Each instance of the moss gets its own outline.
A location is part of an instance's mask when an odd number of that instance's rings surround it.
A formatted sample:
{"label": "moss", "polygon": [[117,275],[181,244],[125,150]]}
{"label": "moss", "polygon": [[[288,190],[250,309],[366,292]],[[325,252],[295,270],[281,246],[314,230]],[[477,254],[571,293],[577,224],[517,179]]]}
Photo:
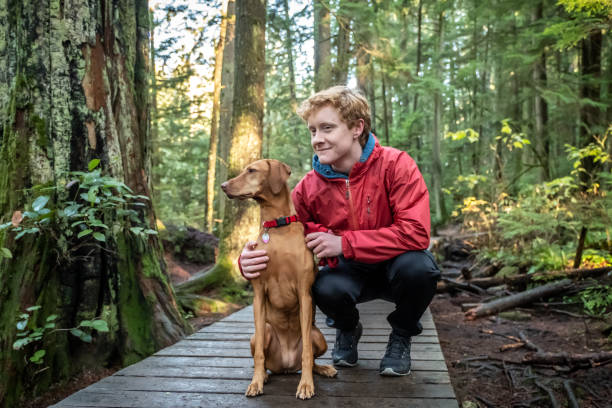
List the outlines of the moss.
{"label": "moss", "polygon": [[42,118],[34,114],[30,115],[30,119],[34,129],[36,130],[37,140],[37,144],[41,149],[46,149],[49,143],[47,135],[47,128],[46,121]]}
{"label": "moss", "polygon": [[155,352],[155,344],[151,333],[153,325],[152,319],[153,311],[139,285],[140,280],[137,275],[137,255],[127,239],[123,236],[119,236],[117,241],[119,257],[117,274],[119,278],[118,299],[118,318],[121,333],[124,338],[124,343],[121,357],[123,365],[132,364]]}

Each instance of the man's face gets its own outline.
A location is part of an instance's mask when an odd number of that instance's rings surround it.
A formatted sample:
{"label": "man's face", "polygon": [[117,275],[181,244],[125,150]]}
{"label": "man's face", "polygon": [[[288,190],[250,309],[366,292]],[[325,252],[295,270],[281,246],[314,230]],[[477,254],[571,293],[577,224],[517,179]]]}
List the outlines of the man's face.
{"label": "man's face", "polygon": [[340,163],[348,157],[355,143],[358,143],[360,131],[360,126],[355,126],[350,130],[348,125],[343,121],[334,107],[327,105],[315,111],[309,116],[307,121],[311,136],[311,144],[314,151],[318,156],[320,163],[332,165]]}

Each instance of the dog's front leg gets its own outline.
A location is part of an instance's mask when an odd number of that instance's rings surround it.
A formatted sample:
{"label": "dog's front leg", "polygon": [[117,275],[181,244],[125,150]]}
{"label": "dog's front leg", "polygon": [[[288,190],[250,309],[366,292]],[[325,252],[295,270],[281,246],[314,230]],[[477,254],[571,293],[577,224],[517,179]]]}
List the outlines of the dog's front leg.
{"label": "dog's front leg", "polygon": [[313,397],[315,393],[314,389],[313,372],[314,358],[313,354],[311,333],[312,327],[313,306],[309,288],[300,288],[299,292],[300,314],[300,320],[302,340],[302,370],[301,379],[296,393],[296,397],[302,399],[307,399]]}
{"label": "dog's front leg", "polygon": [[263,386],[267,377],[265,365],[265,353],[264,349],[266,318],[265,314],[264,289],[262,283],[257,279],[253,280],[254,298],[253,306],[255,326],[254,345],[252,348],[252,352],[254,359],[254,372],[252,380],[246,391],[246,396],[252,397],[263,394]]}

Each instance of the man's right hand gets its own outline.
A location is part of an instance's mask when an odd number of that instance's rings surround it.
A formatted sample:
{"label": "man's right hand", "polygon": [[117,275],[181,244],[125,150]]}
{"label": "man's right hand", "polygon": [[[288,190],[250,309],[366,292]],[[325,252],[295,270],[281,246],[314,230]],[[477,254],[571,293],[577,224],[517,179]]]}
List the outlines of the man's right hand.
{"label": "man's right hand", "polygon": [[248,280],[250,280],[259,277],[260,271],[266,268],[269,258],[265,250],[256,250],[257,242],[253,241],[246,242],[246,244],[239,258],[240,265],[243,277]]}

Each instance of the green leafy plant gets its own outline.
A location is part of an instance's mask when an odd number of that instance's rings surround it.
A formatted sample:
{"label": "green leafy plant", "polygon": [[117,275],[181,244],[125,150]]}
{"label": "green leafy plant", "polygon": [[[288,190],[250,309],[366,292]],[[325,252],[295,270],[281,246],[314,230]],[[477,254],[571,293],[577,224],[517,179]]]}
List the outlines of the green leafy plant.
{"label": "green leafy plant", "polygon": [[582,301],[585,312],[590,315],[597,316],[601,316],[607,312],[612,305],[612,286],[608,285],[598,284],[598,285],[590,287],[580,293],[580,300]]}
{"label": "green leafy plant", "polygon": [[[23,349],[30,344],[41,342],[44,336],[57,332],[64,331],[68,331],[74,336],[87,343],[91,343],[93,339],[91,333],[94,330],[100,332],[109,332],[107,321],[101,319],[87,320],[81,321],[77,327],[71,328],[56,328],[56,324],[57,314],[52,314],[47,317],[43,326],[37,326],[31,318],[32,313],[41,309],[41,306],[36,306],[28,307],[25,312],[19,315],[16,325],[18,338],[13,344],[13,350],[19,350]],[[46,349],[38,348],[29,356],[28,360],[33,363],[39,365],[44,363],[44,357],[46,354]]]}
{"label": "green leafy plant", "polygon": [[[0,231],[5,230],[15,233],[15,241],[27,234],[34,234],[44,231],[57,240],[60,249],[64,258],[70,258],[70,253],[85,245],[94,245],[107,242],[108,238],[117,233],[125,224],[131,233],[138,237],[145,238],[150,235],[156,235],[157,231],[148,227],[141,219],[141,215],[137,208],[145,206],[144,200],[150,200],[146,195],[134,195],[132,190],[122,182],[112,177],[104,175],[98,167],[100,160],[96,159],[89,162],[87,172],[69,172],[69,180],[61,192],[55,187],[34,188],[37,193],[43,192],[48,194],[38,195],[26,208],[25,212],[15,211],[11,221],[0,225]],[[58,197],[67,196],[68,200],[56,201],[56,208],[49,208],[50,198],[49,191],[57,193]],[[8,248],[0,248],[0,258],[11,258],[12,254]]]}

